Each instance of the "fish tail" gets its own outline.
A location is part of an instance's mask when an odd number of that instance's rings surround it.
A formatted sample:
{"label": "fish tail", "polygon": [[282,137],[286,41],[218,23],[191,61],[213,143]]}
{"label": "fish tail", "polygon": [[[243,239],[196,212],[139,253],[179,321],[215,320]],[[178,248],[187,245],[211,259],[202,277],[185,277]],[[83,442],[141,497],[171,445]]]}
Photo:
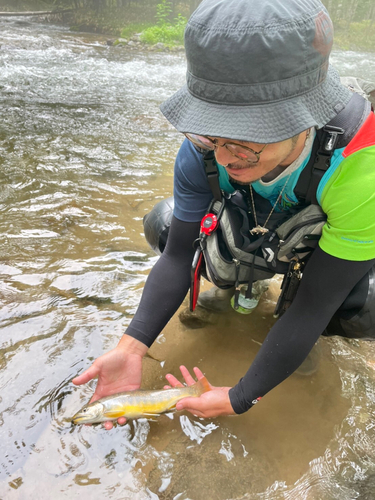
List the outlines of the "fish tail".
{"label": "fish tail", "polygon": [[211,390],[211,387],[206,377],[204,376],[195,383],[196,387],[203,393]]}

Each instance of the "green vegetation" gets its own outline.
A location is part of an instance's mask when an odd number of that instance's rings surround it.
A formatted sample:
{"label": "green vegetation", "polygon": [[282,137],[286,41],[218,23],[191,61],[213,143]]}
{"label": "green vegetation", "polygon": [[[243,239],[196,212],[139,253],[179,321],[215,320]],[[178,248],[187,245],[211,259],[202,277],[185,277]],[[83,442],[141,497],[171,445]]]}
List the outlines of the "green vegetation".
{"label": "green vegetation", "polygon": [[135,34],[140,33],[147,29],[151,27],[153,25],[150,23],[131,23],[133,24],[129,24],[121,30],[121,38],[126,39],[130,38]]}
{"label": "green vegetation", "polygon": [[162,0],[162,2],[157,5],[157,9],[156,18],[157,24],[144,30],[141,35],[141,41],[148,44],[163,43],[168,46],[183,45],[184,38],[184,31],[187,21],[187,19],[179,13],[177,17],[171,23],[170,18],[173,11],[171,2],[167,0]]}
{"label": "green vegetation", "polygon": [[365,20],[367,21],[347,23],[343,21],[339,22],[335,25],[335,31],[334,42],[336,47],[345,50],[362,50],[371,52],[375,52],[375,26],[370,20]]}

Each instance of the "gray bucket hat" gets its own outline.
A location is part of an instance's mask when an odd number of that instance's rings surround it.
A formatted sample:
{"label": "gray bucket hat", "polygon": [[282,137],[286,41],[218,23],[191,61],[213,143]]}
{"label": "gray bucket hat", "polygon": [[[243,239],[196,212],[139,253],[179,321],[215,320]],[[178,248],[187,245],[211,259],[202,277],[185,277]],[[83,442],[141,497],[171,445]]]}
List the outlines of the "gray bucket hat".
{"label": "gray bucket hat", "polygon": [[185,46],[187,61],[187,84],[161,105],[161,111],[178,131],[259,143],[270,143],[285,140],[313,126],[321,128],[343,109],[350,99],[352,93],[342,85],[335,69],[328,65],[333,38],[333,24],[325,8],[319,0],[203,0],[188,22],[185,32]]}

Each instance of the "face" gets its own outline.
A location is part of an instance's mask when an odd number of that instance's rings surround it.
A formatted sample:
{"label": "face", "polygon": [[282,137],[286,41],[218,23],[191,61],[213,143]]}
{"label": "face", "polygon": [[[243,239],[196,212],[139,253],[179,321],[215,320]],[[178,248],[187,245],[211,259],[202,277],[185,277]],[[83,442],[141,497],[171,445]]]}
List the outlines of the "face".
{"label": "face", "polygon": [[252,165],[246,161],[236,158],[224,147],[219,147],[227,142],[238,144],[252,149],[259,152],[264,146],[264,144],[210,137],[212,139],[217,139],[215,155],[217,162],[225,167],[231,179],[236,182],[242,184],[249,184],[258,180],[270,172],[278,166],[288,167],[300,155],[303,149],[306,137],[306,131],[295,138],[276,143],[269,144],[260,155],[258,163]]}

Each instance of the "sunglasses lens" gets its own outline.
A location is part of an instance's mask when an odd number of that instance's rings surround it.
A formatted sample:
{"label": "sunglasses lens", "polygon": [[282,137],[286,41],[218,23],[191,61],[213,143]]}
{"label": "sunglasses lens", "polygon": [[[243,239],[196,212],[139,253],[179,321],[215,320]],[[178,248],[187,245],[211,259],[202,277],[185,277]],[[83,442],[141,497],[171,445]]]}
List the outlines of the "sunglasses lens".
{"label": "sunglasses lens", "polygon": [[227,144],[226,146],[229,151],[235,156],[241,159],[243,159],[251,163],[257,163],[259,160],[256,154],[238,145],[232,144]]}
{"label": "sunglasses lens", "polygon": [[191,142],[197,146],[202,149],[213,150],[214,148],[214,144],[211,140],[206,137],[187,133],[186,136]]}

